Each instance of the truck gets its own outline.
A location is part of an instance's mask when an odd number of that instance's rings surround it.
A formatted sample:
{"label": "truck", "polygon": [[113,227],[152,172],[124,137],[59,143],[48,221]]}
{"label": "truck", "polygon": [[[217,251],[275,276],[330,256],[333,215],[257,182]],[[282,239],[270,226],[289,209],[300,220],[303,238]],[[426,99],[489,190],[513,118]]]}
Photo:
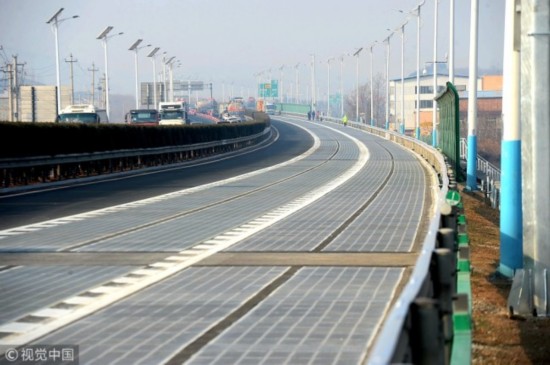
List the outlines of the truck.
{"label": "truck", "polygon": [[264,107],[265,107],[265,112],[269,115],[275,115],[277,112],[277,107],[275,104],[271,103],[266,103]]}
{"label": "truck", "polygon": [[159,102],[159,112],[160,116],[159,125],[183,125],[188,124],[187,106],[184,101],[178,101],[174,102]]}
{"label": "truck", "polygon": [[126,114],[125,119],[125,123],[130,124],[144,126],[157,126],[159,123],[159,114],[157,110],[153,109],[132,109]]}
{"label": "truck", "polygon": [[105,109],[99,109],[92,105],[84,104],[78,104],[74,105],[70,105],[63,109],[60,113],[56,119],[56,122],[61,123],[81,123],[92,124],[107,123],[108,119],[107,114]]}

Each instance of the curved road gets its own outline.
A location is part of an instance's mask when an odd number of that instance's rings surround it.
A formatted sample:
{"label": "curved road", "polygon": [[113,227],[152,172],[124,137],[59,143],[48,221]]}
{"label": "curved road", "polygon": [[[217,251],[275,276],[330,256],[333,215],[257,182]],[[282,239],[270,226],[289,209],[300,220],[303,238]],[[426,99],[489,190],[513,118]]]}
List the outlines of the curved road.
{"label": "curved road", "polygon": [[70,182],[60,187],[53,186],[28,192],[28,189],[13,189],[8,193],[0,194],[0,229],[29,224],[73,214],[142,199],[227,178],[279,163],[302,153],[312,146],[312,137],[303,130],[290,124],[273,122],[277,132],[275,141],[271,141],[260,148],[254,148],[250,151],[231,154],[231,158],[216,158],[206,162],[202,160],[159,169],[150,169],[146,172],[135,172],[128,174],[117,174],[112,178],[84,179],[83,183],[77,184]]}
{"label": "curved road", "polygon": [[0,282],[2,289],[0,323],[0,348],[5,350],[28,343],[79,345],[81,363],[116,364],[201,363],[205,364],[278,363],[363,363],[368,357],[368,351],[397,291],[404,284],[415,260],[424,225],[422,218],[430,208],[430,179],[419,160],[397,145],[355,129],[288,118],[274,124],[281,133],[277,143],[242,156],[193,167],[47,192],[0,198],[1,215],[25,205],[33,212],[16,211],[17,221],[29,224],[5,227],[0,232]]}

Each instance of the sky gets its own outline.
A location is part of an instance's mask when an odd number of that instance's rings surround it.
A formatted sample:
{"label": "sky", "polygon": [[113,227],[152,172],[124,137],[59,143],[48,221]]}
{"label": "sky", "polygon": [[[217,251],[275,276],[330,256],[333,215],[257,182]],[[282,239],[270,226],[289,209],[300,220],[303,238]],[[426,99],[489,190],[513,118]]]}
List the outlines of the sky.
{"label": "sky", "polygon": [[[199,80],[213,84],[215,98],[220,99],[224,89],[227,97],[233,90],[233,95],[252,96],[256,94],[257,74],[271,75],[273,79],[280,79],[282,69],[287,91],[290,84],[295,82],[295,67],[297,63],[302,95],[306,93],[305,85],[309,83],[311,58],[315,55],[317,88],[326,96],[329,59],[355,53],[361,47],[367,48],[375,42],[381,42],[408,19],[405,29],[405,75],[416,71],[416,16],[409,14],[422,0],[361,0],[317,1],[307,0],[88,0],[0,0],[0,67],[17,55],[19,63],[24,63],[25,82],[54,85],[56,76],[54,35],[47,21],[61,8],[65,8],[59,19],[69,18],[59,24],[60,69],[62,86],[70,84],[69,58],[71,54],[78,61],[73,64],[76,92],[91,90],[92,65],[104,73],[105,65],[103,43],[95,38],[108,26],[114,26],[112,34],[124,33],[108,39],[109,78],[111,94],[135,95],[135,76],[134,53],[127,49],[138,39],[160,49],[157,59],[157,71],[162,71],[161,57],[174,57],[182,63],[174,71],[174,79]],[[479,74],[501,72],[504,26],[504,0],[479,0]],[[468,70],[470,14],[470,0],[455,0],[455,66],[457,70]],[[421,63],[433,61],[434,8],[436,0],[426,0],[421,9]],[[439,0],[438,23],[438,60],[444,60],[449,48],[449,0]],[[390,79],[401,76],[401,31],[392,38],[390,52]],[[138,56],[140,81],[153,81],[152,59],[146,57],[152,48],[140,49]],[[344,56],[344,89],[353,89],[356,75],[356,58]],[[386,50],[385,45],[374,46],[374,73],[385,74]],[[361,85],[369,80],[370,54],[365,50],[359,56],[359,77]],[[339,83],[340,62],[331,62],[331,84]],[[96,72],[96,86],[99,77]]]}

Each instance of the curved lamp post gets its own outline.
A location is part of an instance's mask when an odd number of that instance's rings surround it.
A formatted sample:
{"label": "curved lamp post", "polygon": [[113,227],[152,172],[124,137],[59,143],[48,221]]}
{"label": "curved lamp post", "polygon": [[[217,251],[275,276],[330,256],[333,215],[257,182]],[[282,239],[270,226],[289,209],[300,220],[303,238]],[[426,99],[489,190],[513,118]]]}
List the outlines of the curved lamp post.
{"label": "curved lamp post", "polygon": [[139,49],[145,48],[151,46],[151,44],[139,47],[139,46],[142,41],[142,39],[138,39],[129,49],[130,51],[134,51],[135,53],[135,89],[136,109],[140,108],[139,107],[139,87],[138,68],[138,53]]}
{"label": "curved lamp post", "polygon": [[56,63],[56,75],[57,97],[57,114],[59,114],[61,110],[61,102],[60,81],[60,77],[59,54],[58,28],[58,26],[64,21],[70,19],[78,18],[80,16],[76,15],[70,17],[59,19],[60,15],[65,8],[62,8],[56,12],[45,24],[51,24],[55,39]]}
{"label": "curved lamp post", "polygon": [[105,85],[106,91],[105,89],[106,95],[106,112],[108,120],[110,120],[110,113],[109,92],[109,85],[108,62],[108,53],[107,40],[115,36],[124,34],[122,32],[109,36],[108,35],[113,28],[112,26],[108,26],[98,35],[96,39],[101,40],[104,48],[105,62]]}

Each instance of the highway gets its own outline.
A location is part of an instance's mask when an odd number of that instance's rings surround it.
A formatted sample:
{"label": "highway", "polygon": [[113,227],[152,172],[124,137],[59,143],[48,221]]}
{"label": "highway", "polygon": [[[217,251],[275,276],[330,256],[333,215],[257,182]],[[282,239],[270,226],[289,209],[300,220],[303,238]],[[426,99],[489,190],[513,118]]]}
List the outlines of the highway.
{"label": "highway", "polygon": [[353,128],[330,123],[313,123],[290,117],[274,117],[275,138],[261,146],[227,156],[182,165],[31,191],[17,191],[0,196],[0,312],[0,348],[4,351],[26,344],[78,344],[80,364],[336,364],[359,364],[369,360],[369,350],[399,290],[405,285],[416,260],[432,206],[432,177],[417,157],[394,143]]}

